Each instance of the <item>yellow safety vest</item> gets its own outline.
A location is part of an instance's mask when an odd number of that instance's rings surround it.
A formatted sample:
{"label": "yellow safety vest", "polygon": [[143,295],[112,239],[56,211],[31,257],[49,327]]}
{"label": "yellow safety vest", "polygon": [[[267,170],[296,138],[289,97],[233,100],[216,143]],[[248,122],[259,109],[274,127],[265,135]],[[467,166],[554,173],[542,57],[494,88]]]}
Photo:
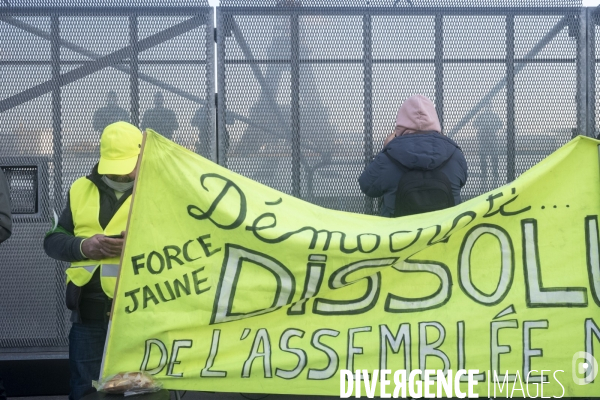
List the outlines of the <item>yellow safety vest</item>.
{"label": "yellow safety vest", "polygon": [[[100,193],[95,184],[84,176],[73,183],[70,190],[70,204],[74,225],[74,234],[78,237],[88,238],[98,234],[117,235],[126,229],[128,214],[130,209],[131,195],[126,199],[103,230],[99,222],[100,204]],[[75,285],[82,287],[90,281],[96,269],[100,267],[100,276],[102,289],[109,298],[113,298],[119,269],[120,257],[114,257],[101,260],[85,260],[73,262],[67,270],[67,282],[72,281]]]}

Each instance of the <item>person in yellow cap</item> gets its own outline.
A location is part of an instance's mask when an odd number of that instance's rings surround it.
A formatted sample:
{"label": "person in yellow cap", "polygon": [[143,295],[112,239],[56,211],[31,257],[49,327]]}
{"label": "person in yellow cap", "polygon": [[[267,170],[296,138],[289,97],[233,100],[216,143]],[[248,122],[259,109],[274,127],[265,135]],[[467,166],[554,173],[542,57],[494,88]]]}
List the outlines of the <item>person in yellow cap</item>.
{"label": "person in yellow cap", "polygon": [[77,400],[93,390],[91,382],[99,377],[104,345],[120,259],[133,188],[142,141],[142,133],[137,127],[122,121],[108,125],[104,130],[100,140],[100,160],[89,175],[77,179],[70,188],[65,209],[44,240],[44,248],[48,256],[58,260],[71,262],[66,272],[67,281],[66,305],[71,311],[72,328],[69,335],[70,391],[69,400]]}

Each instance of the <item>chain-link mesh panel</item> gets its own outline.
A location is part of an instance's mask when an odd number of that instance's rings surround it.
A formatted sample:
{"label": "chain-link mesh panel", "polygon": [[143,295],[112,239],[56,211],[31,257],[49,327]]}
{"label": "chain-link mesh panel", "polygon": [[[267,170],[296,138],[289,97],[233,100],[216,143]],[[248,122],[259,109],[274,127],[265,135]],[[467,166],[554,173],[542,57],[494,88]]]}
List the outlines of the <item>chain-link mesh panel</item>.
{"label": "chain-link mesh panel", "polygon": [[493,189],[507,182],[507,131],[505,122],[507,118],[506,69],[506,16],[482,16],[450,16],[444,18],[443,25],[444,59],[444,93],[443,122],[446,133],[459,144],[465,156],[469,170],[469,177],[466,185],[460,193],[464,201],[479,194]]}
{"label": "chain-link mesh panel", "polygon": [[[27,187],[30,183],[16,172],[23,166],[30,165],[34,157],[40,168],[36,170],[36,179],[47,187],[54,177],[51,160],[53,142],[52,95],[47,92],[0,113],[0,166],[6,167],[15,214],[11,239],[0,246],[0,280],[1,284],[0,297],[3,312],[0,318],[0,347],[49,346],[65,346],[66,319],[64,309],[57,307],[57,294],[64,288],[61,268],[59,264],[45,256],[42,245],[43,238],[50,225],[47,221],[50,202],[47,189],[36,202],[38,210],[31,215],[22,204],[31,202],[21,196],[28,196]],[[33,33],[37,31],[50,32],[50,18],[46,16],[17,17],[2,15],[0,26],[0,35],[3,39],[0,45],[2,83],[0,87],[0,99],[10,98],[34,86],[43,84],[52,78],[50,42]],[[15,28],[15,24],[29,28],[29,30]],[[43,220],[39,216],[39,212],[43,212]]]}
{"label": "chain-link mesh panel", "polygon": [[[61,88],[62,181],[63,192],[60,198],[65,199],[71,184],[80,177],[89,174],[99,158],[99,139],[104,127],[119,120],[131,122],[130,109],[129,78],[117,68],[107,67],[96,72],[88,73],[82,78]],[[127,17],[97,17],[93,16],[75,17],[60,17],[60,38],[92,53],[98,58],[115,52],[129,44],[129,29]],[[61,48],[61,74],[81,68],[92,67],[94,62],[84,55],[65,48]],[[121,69],[127,68],[126,62],[114,65]],[[56,213],[60,213],[61,207],[57,207]]]}
{"label": "chain-link mesh panel", "polygon": [[579,7],[583,4],[581,0],[544,0],[543,5],[540,4],[539,0],[486,0],[484,5],[481,0],[220,0],[221,7],[291,7],[400,7],[498,7],[512,7],[516,8],[531,7]]}
{"label": "chain-link mesh panel", "polygon": [[[227,17],[224,22],[229,31],[225,41],[226,56],[227,60],[225,65],[227,106],[219,111],[227,113],[224,119],[226,126],[219,125],[220,132],[227,132],[220,135],[223,144],[229,151],[227,164],[229,168],[287,193],[292,193],[292,183],[288,176],[291,170],[285,160],[291,160],[291,71],[289,63],[291,48],[289,38],[289,17],[269,16],[233,18]],[[265,40],[264,32],[270,32],[271,40]],[[255,28],[262,25],[264,31]],[[247,119],[235,118],[239,115]]]}
{"label": "chain-link mesh panel", "polygon": [[[140,127],[144,129],[149,127],[187,148],[215,161],[214,149],[215,143],[212,115],[214,108],[214,89],[207,79],[209,75],[207,59],[213,65],[213,47],[206,44],[214,37],[211,18],[207,25],[202,25],[140,53],[139,57],[140,95]],[[139,18],[140,39],[185,22],[189,16],[168,18],[150,17]]]}
{"label": "chain-link mesh panel", "polygon": [[109,7],[141,7],[145,8],[150,7],[209,7],[208,0],[171,0],[167,1],[163,0],[53,0],[50,2],[42,0],[3,0],[3,5],[9,5],[17,7],[100,7],[104,8]]}
{"label": "chain-link mesh panel", "polygon": [[[0,62],[0,166],[8,172],[14,219],[12,237],[0,246],[0,304],[3,311],[0,317],[0,348],[65,348],[70,316],[64,305],[66,263],[55,261],[46,256],[43,249],[44,234],[50,229],[52,216],[61,213],[69,187],[78,177],[87,175],[98,161],[100,134],[106,125],[119,120],[129,121],[144,128],[151,127],[186,147],[216,161],[214,109],[214,30],[212,8],[200,9],[195,1],[193,10],[168,8],[167,15],[161,15],[161,9],[147,9],[151,6],[164,6],[173,4],[144,2],[145,8],[131,16],[117,9],[95,9],[88,15],[79,15],[72,10],[63,16],[60,9],[54,9],[57,16],[24,16],[0,12],[1,57]],[[115,7],[142,5],[135,2],[94,2],[94,6],[110,5]],[[83,6],[66,1],[52,4],[58,6]],[[37,6],[32,2],[21,6]]]}
{"label": "chain-link mesh panel", "polygon": [[[238,172],[283,191],[327,207],[358,212],[378,212],[375,203],[360,194],[357,178],[393,128],[396,111],[406,98],[414,94],[424,94],[434,101],[446,134],[459,143],[467,159],[470,177],[461,195],[466,200],[509,182],[570,139],[576,122],[578,8],[566,9],[554,14],[547,8],[520,13],[519,9],[464,9],[457,13],[449,9],[415,8],[411,10],[334,8],[303,10],[312,3],[256,1],[242,4],[248,8],[230,9],[221,6],[219,33],[225,39],[221,44],[219,64],[222,74],[221,112],[223,121],[235,122],[220,130],[222,155],[220,162]],[[276,6],[271,16],[266,10],[254,11],[251,6]],[[242,7],[241,1],[226,0],[221,5]],[[565,1],[554,5],[572,6],[581,4]]]}
{"label": "chain-link mesh panel", "polygon": [[523,17],[515,17],[515,54],[516,58],[515,75],[515,110],[516,152],[515,173],[519,175],[540,161],[577,134],[577,106],[576,102],[577,86],[576,52],[577,46],[576,29],[572,26],[577,21],[575,16],[559,17]]}
{"label": "chain-link mesh panel", "polygon": [[[592,57],[589,61],[593,64],[592,73],[589,78],[593,80],[589,85],[594,87],[594,95],[595,105],[600,105],[600,65],[599,67],[600,59],[600,13],[596,12],[591,14],[591,19],[587,22],[593,25],[593,42],[588,45],[593,46],[593,52],[590,53]],[[594,127],[595,129],[594,136],[600,139],[600,113],[593,107],[594,115]]]}

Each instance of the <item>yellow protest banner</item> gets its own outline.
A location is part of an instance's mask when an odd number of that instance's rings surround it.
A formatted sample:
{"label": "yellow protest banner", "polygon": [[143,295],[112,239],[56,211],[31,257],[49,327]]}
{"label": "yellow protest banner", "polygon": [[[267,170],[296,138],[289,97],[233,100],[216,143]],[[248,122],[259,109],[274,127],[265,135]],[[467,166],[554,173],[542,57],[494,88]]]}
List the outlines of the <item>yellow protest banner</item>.
{"label": "yellow protest banner", "polygon": [[[594,355],[600,353],[600,261],[598,215],[600,208],[600,172],[597,141],[579,136],[510,184],[447,210],[395,219],[332,211],[305,202],[235,174],[148,130],[137,180],[102,371],[103,377],[122,371],[146,370],[170,389],[212,391],[333,395],[382,394],[417,397],[430,393],[457,396],[470,390],[482,396],[541,397],[595,396],[600,389]],[[437,370],[455,387],[447,394]],[[428,385],[431,375],[439,380]]]}

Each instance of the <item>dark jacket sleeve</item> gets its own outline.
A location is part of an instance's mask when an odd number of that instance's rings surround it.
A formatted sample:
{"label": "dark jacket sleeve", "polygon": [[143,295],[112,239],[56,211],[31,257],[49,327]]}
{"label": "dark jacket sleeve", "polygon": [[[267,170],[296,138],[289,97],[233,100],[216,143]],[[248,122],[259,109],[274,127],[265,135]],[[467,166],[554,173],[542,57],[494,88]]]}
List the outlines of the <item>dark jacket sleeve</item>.
{"label": "dark jacket sleeve", "polygon": [[85,259],[80,249],[83,238],[74,236],[74,225],[70,205],[70,200],[68,197],[67,204],[55,226],[46,235],[44,242],[44,250],[49,257],[59,260],[68,262],[79,261]]}
{"label": "dark jacket sleeve", "polygon": [[461,188],[465,185],[468,178],[468,167],[463,153],[461,149],[457,149],[453,154],[449,164],[450,164],[450,173],[454,178],[448,177],[451,178],[451,182],[457,182]]}
{"label": "dark jacket sleeve", "polygon": [[9,187],[7,180],[1,168],[0,171],[0,243],[4,241],[9,238],[12,232],[11,205]]}
{"label": "dark jacket sleeve", "polygon": [[459,161],[462,168],[461,169],[461,187],[462,187],[466,184],[468,177],[468,168],[466,160],[462,151],[461,149],[459,152]]}
{"label": "dark jacket sleeve", "polygon": [[390,163],[386,155],[380,152],[366,168],[358,179],[361,191],[366,195],[373,198],[381,197],[391,189],[390,184],[390,176],[392,171],[390,171]]}

